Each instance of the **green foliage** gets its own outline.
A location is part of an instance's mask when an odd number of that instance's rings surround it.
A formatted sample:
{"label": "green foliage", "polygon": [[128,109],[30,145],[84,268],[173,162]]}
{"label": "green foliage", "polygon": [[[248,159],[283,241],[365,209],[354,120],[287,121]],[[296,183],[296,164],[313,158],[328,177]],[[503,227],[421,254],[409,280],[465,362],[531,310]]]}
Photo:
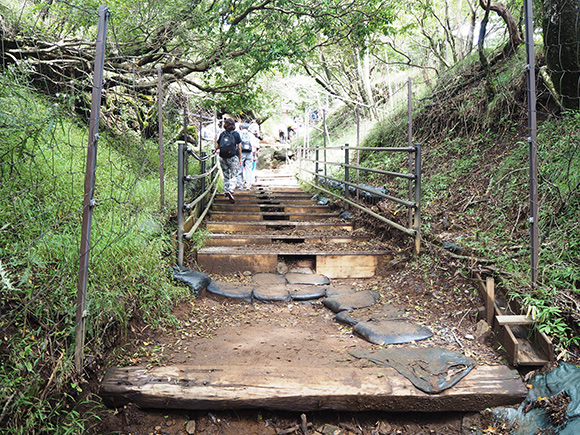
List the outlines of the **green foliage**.
{"label": "green foliage", "polygon": [[[92,406],[72,362],[77,293],[78,266],[87,139],[85,130],[64,118],[61,106],[50,103],[33,92],[23,81],[19,84],[7,74],[0,77],[0,253],[0,379],[1,388],[0,433],[85,433]],[[138,138],[117,137],[102,133],[99,142],[95,197],[97,204],[93,211],[87,308],[86,355],[98,359],[106,349],[122,337],[131,318],[139,316],[151,324],[167,324],[173,321],[170,311],[176,302],[188,295],[187,288],[173,286],[168,274],[172,248],[164,217],[159,216],[159,191],[157,145]],[[167,193],[173,195],[175,187],[168,186]]]}

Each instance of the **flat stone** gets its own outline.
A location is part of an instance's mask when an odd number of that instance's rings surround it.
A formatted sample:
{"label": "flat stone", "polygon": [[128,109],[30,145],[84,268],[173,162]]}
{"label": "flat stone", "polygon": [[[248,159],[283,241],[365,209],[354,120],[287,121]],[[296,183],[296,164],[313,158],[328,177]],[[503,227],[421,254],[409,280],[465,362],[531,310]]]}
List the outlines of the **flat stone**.
{"label": "flat stone", "polygon": [[226,282],[222,283],[218,283],[212,280],[210,284],[207,288],[207,291],[213,294],[234,299],[241,299],[247,301],[251,301],[252,297],[252,293],[256,285],[251,284],[251,285],[246,284],[232,283]]}
{"label": "flat stone", "polygon": [[344,310],[346,311],[341,311],[334,317],[338,322],[349,325],[349,326],[353,326],[360,322],[361,321],[355,318],[351,315],[352,311],[348,311]]}
{"label": "flat stone", "polygon": [[300,273],[287,273],[285,276],[286,281],[290,284],[320,285],[326,285],[330,284],[330,280],[326,277],[322,275],[315,275]]}
{"label": "flat stone", "polygon": [[380,296],[377,292],[369,290],[366,290],[355,293],[329,297],[323,300],[323,304],[328,308],[335,312],[363,308],[374,305],[379,300]]}
{"label": "flat stone", "polygon": [[212,281],[210,277],[207,274],[182,267],[175,267],[173,270],[173,277],[174,279],[185,283],[189,285],[190,289],[197,295],[201,294],[201,292],[209,286]]}
{"label": "flat stone", "polygon": [[291,273],[310,274],[314,274],[314,271],[309,267],[292,267],[289,272]]}
{"label": "flat stone", "polygon": [[257,284],[263,285],[286,284],[286,280],[283,275],[272,273],[257,273],[252,277],[252,281]]}
{"label": "flat stone", "polygon": [[344,284],[345,285],[333,285],[328,287],[327,290],[326,295],[327,297],[331,297],[348,294],[352,294],[357,292],[356,288],[352,286]]}
{"label": "flat stone", "polygon": [[288,287],[284,284],[276,284],[272,285],[267,285],[259,286],[253,290],[253,297],[257,300],[265,302],[286,302],[290,300],[290,295]]}
{"label": "flat stone", "polygon": [[427,327],[400,320],[382,320],[374,321],[370,321],[360,322],[355,325],[353,331],[368,341],[375,344],[381,345],[406,343],[418,341],[426,339],[434,335]]}
{"label": "flat stone", "polygon": [[291,299],[300,301],[301,300],[308,300],[317,299],[325,297],[326,291],[326,286],[300,285],[288,285],[289,292]]}

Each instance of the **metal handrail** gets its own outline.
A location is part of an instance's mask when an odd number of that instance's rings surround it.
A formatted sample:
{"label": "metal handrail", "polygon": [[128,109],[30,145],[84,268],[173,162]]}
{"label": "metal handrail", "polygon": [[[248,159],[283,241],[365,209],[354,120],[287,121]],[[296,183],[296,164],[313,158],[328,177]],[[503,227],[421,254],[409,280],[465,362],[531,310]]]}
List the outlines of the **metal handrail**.
{"label": "metal handrail", "polygon": [[312,171],[306,170],[308,169],[303,169],[303,171],[319,177],[343,183],[346,185],[354,187],[354,188],[368,192],[380,197],[393,201],[410,208],[416,208],[417,206],[416,202],[411,202],[387,195],[372,189],[342,180],[340,180],[327,176],[320,174],[316,174]]}

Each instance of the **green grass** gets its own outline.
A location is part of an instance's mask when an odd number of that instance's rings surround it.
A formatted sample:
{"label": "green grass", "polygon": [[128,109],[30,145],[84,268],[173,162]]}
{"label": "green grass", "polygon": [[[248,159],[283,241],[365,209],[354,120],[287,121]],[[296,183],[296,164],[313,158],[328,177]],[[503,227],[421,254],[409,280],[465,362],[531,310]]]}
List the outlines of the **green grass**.
{"label": "green grass", "polygon": [[[0,80],[0,262],[0,398],[0,433],[20,434],[49,433],[59,434],[84,433],[94,404],[81,381],[84,376],[76,373],[73,362],[79,252],[88,128],[75,123],[63,109],[35,93],[26,85],[4,75]],[[89,360],[100,359],[113,344],[122,339],[133,317],[139,317],[153,325],[172,324],[171,308],[190,293],[186,287],[176,286],[169,278],[169,268],[174,263],[170,235],[172,229],[160,210],[157,144],[134,137],[130,139],[103,132],[99,140],[95,194],[97,204],[93,212],[87,296],[87,321],[85,354]],[[167,155],[166,196],[171,204],[176,197],[174,152]]]}

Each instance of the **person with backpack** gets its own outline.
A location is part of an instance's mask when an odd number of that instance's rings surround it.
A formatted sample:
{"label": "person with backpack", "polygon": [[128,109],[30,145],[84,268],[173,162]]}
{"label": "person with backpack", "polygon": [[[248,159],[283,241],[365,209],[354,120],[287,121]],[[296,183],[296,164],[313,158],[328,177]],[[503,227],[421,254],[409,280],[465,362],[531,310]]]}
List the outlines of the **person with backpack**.
{"label": "person with backpack", "polygon": [[234,203],[235,201],[233,192],[236,186],[236,178],[240,168],[242,154],[240,134],[235,129],[235,121],[231,118],[226,118],[224,122],[224,130],[220,135],[216,143],[215,152],[219,154],[219,159],[224,179],[224,196]]}
{"label": "person with backpack", "polygon": [[244,183],[246,189],[250,190],[253,183],[253,163],[255,147],[255,142],[257,142],[257,138],[249,131],[249,123],[242,123],[240,126],[241,150],[241,162],[239,171],[237,177],[237,186],[241,191],[244,187]]}

